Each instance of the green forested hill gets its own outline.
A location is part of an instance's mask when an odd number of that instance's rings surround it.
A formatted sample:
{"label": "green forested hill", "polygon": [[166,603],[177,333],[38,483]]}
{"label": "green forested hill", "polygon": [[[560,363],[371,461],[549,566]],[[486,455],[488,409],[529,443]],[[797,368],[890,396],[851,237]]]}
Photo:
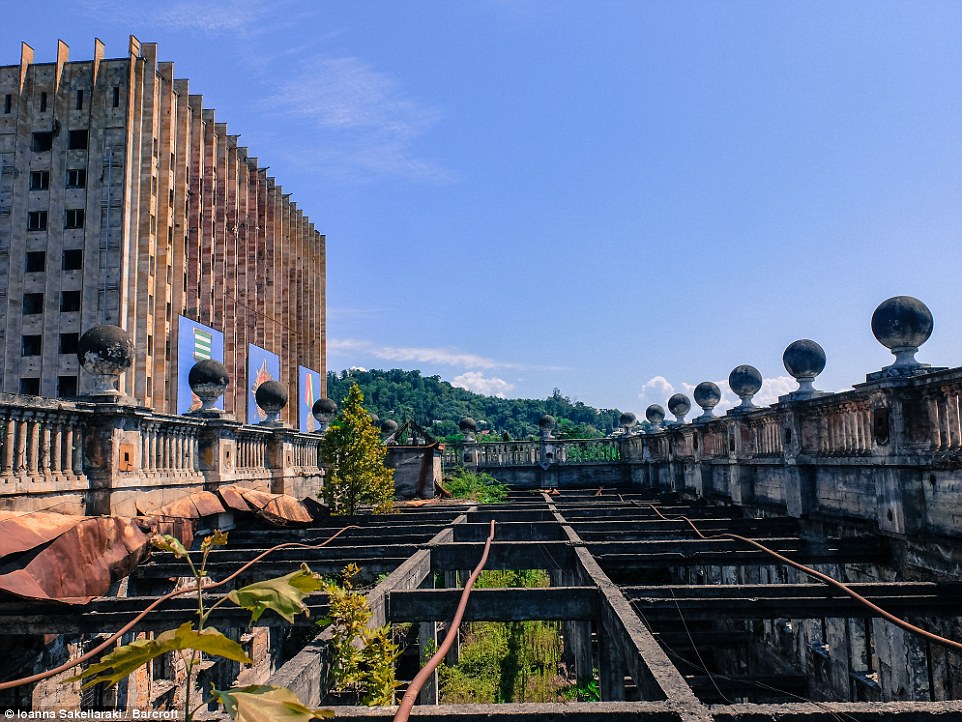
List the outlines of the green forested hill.
{"label": "green forested hill", "polygon": [[329,372],[327,378],[328,396],[340,405],[352,384],[357,383],[363,392],[365,408],[377,414],[381,420],[392,419],[400,423],[413,420],[436,437],[457,434],[459,419],[469,416],[479,422],[479,430],[487,430],[499,436],[506,432],[514,440],[538,434],[538,419],[545,414],[553,415],[557,422],[556,435],[583,438],[602,436],[617,426],[621,412],[616,409],[596,409],[579,402],[572,402],[556,389],[551,397],[542,400],[522,399],[506,399],[478,394],[456,387],[436,376],[424,377],[419,371],[387,370]]}

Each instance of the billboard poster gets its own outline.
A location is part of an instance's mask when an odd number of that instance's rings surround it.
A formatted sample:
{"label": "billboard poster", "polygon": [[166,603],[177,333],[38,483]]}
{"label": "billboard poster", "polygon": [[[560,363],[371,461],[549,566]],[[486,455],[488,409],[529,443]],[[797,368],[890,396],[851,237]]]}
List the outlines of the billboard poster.
{"label": "billboard poster", "polygon": [[[223,333],[185,317],[178,315],[178,390],[177,413],[182,414],[199,409],[202,403],[191,391],[188,381],[188,377],[191,367],[198,361],[211,359],[224,362],[224,337]],[[221,396],[214,406],[219,409],[224,410],[224,400]]]}
{"label": "billboard poster", "polygon": [[303,432],[312,432],[316,430],[318,423],[312,413],[313,404],[321,397],[321,373],[299,365],[299,429]]}
{"label": "billboard poster", "polygon": [[280,380],[280,361],[279,356],[251,343],[248,347],[247,424],[257,424],[267,419],[267,414],[256,405],[255,394],[258,385],[270,380]]}

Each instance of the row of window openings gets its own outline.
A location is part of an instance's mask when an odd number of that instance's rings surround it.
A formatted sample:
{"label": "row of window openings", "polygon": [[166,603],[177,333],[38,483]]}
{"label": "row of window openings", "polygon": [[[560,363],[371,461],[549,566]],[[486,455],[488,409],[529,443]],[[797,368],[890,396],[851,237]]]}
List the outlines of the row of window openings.
{"label": "row of window openings", "polygon": [[[75,110],[83,110],[85,97],[85,92],[82,88],[75,91]],[[114,86],[112,90],[112,107],[117,109],[120,105],[120,86]],[[3,109],[4,114],[10,114],[12,110],[13,97],[11,93],[4,96]],[[46,112],[48,104],[48,96],[47,92],[40,92],[39,112]]]}
{"label": "row of window openings", "polygon": [[[27,227],[27,231],[46,231],[48,223],[48,211],[32,211],[28,212]],[[65,212],[64,229],[80,229],[84,227],[85,219],[85,209],[67,209]]]}
{"label": "row of window openings", "polygon": [[[26,357],[31,356],[39,356],[42,352],[42,335],[24,335],[22,338],[22,356]],[[59,354],[76,354],[79,346],[80,333],[63,333],[59,335]]]}
{"label": "row of window openings", "polygon": [[[29,273],[44,272],[46,269],[46,251],[28,251],[25,255],[25,272]],[[83,249],[67,249],[63,251],[62,262],[62,269],[66,271],[80,270],[83,266]]]}
{"label": "row of window openings", "polygon": [[[58,376],[57,396],[62,398],[77,396],[78,380],[77,376]],[[29,377],[20,379],[20,394],[40,396],[40,379],[35,377]]]}
{"label": "row of window openings", "polygon": [[[25,293],[23,297],[23,315],[29,315],[43,314],[44,309],[44,293],[40,292],[34,292],[32,293]],[[81,293],[78,289],[77,291],[61,291],[60,312],[75,312],[80,310],[81,304]]]}
{"label": "row of window openings", "polygon": [[[31,150],[35,152],[42,152],[51,151],[53,147],[53,140],[55,134],[51,131],[39,131],[32,134]],[[70,130],[68,133],[68,150],[84,150],[88,148],[89,138],[89,131],[84,128],[79,130]]]}
{"label": "row of window openings", "polygon": [[[50,177],[50,171],[30,171],[29,190],[44,191],[49,189]],[[66,188],[86,188],[87,173],[86,169],[68,169],[66,175]]]}

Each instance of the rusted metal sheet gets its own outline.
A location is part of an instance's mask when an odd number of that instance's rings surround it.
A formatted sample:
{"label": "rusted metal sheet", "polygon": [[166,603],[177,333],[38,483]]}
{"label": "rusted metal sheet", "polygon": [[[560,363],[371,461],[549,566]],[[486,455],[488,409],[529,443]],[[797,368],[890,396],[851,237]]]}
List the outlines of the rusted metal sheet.
{"label": "rusted metal sheet", "polygon": [[225,512],[226,508],[219,497],[210,491],[201,491],[190,494],[158,508],[149,508],[138,503],[138,510],[143,514],[148,516],[196,519],[205,516],[210,516]]}
{"label": "rusted metal sheet", "polygon": [[30,512],[0,511],[0,559],[8,555],[32,549],[57,537],[83,521],[84,517],[42,512]]}
{"label": "rusted metal sheet", "polygon": [[252,509],[250,506],[233,486],[219,488],[217,492],[220,497],[229,508],[239,511],[248,512]]}
{"label": "rusted metal sheet", "polygon": [[228,488],[236,492],[249,504],[252,509],[272,522],[281,524],[290,523],[309,523],[314,520],[302,502],[289,495],[281,494],[273,494],[257,490],[234,486]]}
{"label": "rusted metal sheet", "polygon": [[0,557],[0,571],[15,564],[17,568],[0,575],[0,590],[23,598],[51,600],[72,604],[85,604],[95,597],[106,594],[113,582],[129,574],[146,552],[148,538],[133,519],[114,517],[78,517],[41,513],[27,513],[15,519],[4,519],[5,526],[20,543],[15,545],[21,547],[31,538],[40,540],[37,545],[17,550],[18,557],[15,561],[6,556]]}

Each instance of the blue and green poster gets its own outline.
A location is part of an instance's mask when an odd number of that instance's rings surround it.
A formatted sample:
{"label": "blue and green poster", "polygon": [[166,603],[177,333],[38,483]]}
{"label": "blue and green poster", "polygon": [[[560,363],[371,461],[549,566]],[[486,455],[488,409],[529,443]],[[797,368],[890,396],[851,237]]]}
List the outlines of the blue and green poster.
{"label": "blue and green poster", "polygon": [[[182,414],[200,408],[201,402],[191,391],[188,381],[189,371],[196,362],[211,359],[224,362],[224,337],[223,333],[185,317],[178,315],[178,392],[177,413]],[[224,406],[223,396],[216,403],[215,407],[223,410]]]}

